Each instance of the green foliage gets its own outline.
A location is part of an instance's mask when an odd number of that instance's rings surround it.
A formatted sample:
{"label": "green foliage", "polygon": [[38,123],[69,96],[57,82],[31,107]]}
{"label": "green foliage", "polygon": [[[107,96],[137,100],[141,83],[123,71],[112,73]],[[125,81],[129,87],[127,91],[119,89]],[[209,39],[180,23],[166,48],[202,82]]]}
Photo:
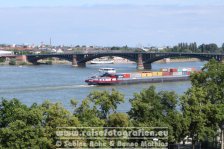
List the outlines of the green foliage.
{"label": "green foliage", "polygon": [[210,62],[205,65],[202,72],[194,74],[191,79],[192,81],[192,85],[198,87],[202,87],[204,91],[208,93],[208,96],[206,96],[207,100],[211,100],[210,101],[215,104],[221,103],[222,105],[224,102],[224,94],[223,90],[224,86],[224,66],[223,64],[218,62],[213,59]]}
{"label": "green foliage", "polygon": [[42,117],[43,111],[34,105],[32,108],[30,108],[22,104],[18,101],[18,100],[14,99],[10,101],[4,100],[0,103],[0,147],[3,148],[31,148],[46,147],[50,144],[49,140],[45,137],[44,129],[41,125],[42,121]]}
{"label": "green foliage", "polygon": [[[75,115],[77,116],[84,126],[101,126],[105,125],[107,119],[109,114],[117,112],[116,111],[118,103],[119,104],[123,102],[124,102],[124,97],[122,94],[115,90],[111,90],[113,91],[111,93],[107,91],[96,91],[92,92],[88,95],[86,99],[84,99],[79,107],[75,109],[74,114]],[[76,103],[74,100],[72,101],[75,106],[77,105],[77,101]]]}
{"label": "green foliage", "polygon": [[192,84],[192,88],[190,88],[182,98],[182,105],[184,117],[186,122],[188,126],[188,135],[192,137],[194,141],[211,140],[217,136],[217,131],[222,125],[224,121],[224,91],[223,93],[224,85],[224,65],[218,62],[213,59],[208,63],[204,67],[202,73],[196,73],[191,76]]}
{"label": "green foliage", "polygon": [[27,65],[27,63],[25,62],[21,62],[17,65]]}
{"label": "green foliage", "polygon": [[10,65],[16,65],[16,59],[12,58],[14,59],[10,59],[9,64]]}
{"label": "green foliage", "polygon": [[162,109],[162,105],[160,104],[159,97],[155,90],[155,87],[151,86],[149,89],[145,90],[144,90],[139,94],[134,94],[134,98],[129,100],[132,106],[131,110],[129,112],[130,117],[135,125],[137,124],[141,125],[141,123],[146,123],[148,127],[149,126],[157,126],[161,125],[162,114],[161,113]]}
{"label": "green foliage", "polygon": [[82,125],[82,126],[87,127],[89,126],[94,127],[99,127],[104,125],[105,123],[105,121],[99,118],[100,113],[96,107],[96,106],[91,107],[90,105],[90,101],[88,99],[84,99],[79,107],[75,109],[74,114],[77,118],[78,117]]}
{"label": "green foliage", "polygon": [[176,105],[177,107],[177,95],[173,92],[165,92],[163,91],[158,93],[155,91],[155,87],[152,86],[145,90],[144,90],[139,94],[135,94],[133,99],[129,99],[132,106],[130,111],[128,112],[131,120],[134,126],[143,127],[141,126],[150,127],[168,127],[169,131],[169,141],[172,142],[176,142],[180,140],[185,136],[183,136],[182,123],[183,123],[182,116],[177,110]]}
{"label": "green foliage", "polygon": [[223,45],[220,49],[216,44],[212,43],[208,44],[204,44],[197,46],[197,44],[198,43],[194,42],[189,44],[187,43],[180,43],[172,48],[167,48],[162,52],[179,52],[196,53],[220,53],[224,51],[224,49],[223,47],[222,49]]}
{"label": "green foliage", "polygon": [[55,128],[59,127],[74,126],[72,127],[79,126],[80,126],[79,119],[74,116],[59,103],[55,103],[55,104],[49,102],[49,101],[45,101],[41,106],[42,111],[44,111],[42,119],[42,124],[45,129],[45,134],[48,139],[51,143],[50,148],[55,148],[54,144],[55,146],[57,139],[57,138],[55,133],[57,129]]}
{"label": "green foliage", "polygon": [[205,52],[206,53],[215,53],[220,52],[217,50],[219,50],[217,45],[213,43],[209,44],[204,44],[200,45],[198,49],[203,53]]}
{"label": "green foliage", "polygon": [[3,63],[7,60],[5,58],[0,57],[0,63]]}
{"label": "green foliage", "polygon": [[207,136],[209,136],[208,132],[212,131],[210,126],[209,128],[207,118],[207,114],[209,111],[210,105],[209,100],[206,99],[206,94],[203,90],[202,88],[192,87],[194,88],[189,89],[186,93],[182,98],[182,108],[185,121],[188,127],[188,136],[192,138],[193,142],[205,140]]}
{"label": "green foliage", "polygon": [[129,116],[125,113],[114,113],[110,115],[109,116],[107,123],[107,126],[110,127],[126,127],[130,126],[129,121]]}
{"label": "green foliage", "polygon": [[222,51],[224,51],[224,42],[222,45]]}
{"label": "green foliage", "polygon": [[22,50],[13,50],[13,53],[16,55],[25,55],[32,54],[32,52],[30,51],[24,50],[20,51]]}
{"label": "green foliage", "polygon": [[115,112],[117,108],[117,105],[124,102],[124,95],[117,91],[113,89],[112,88],[112,92],[105,91],[99,92],[101,91],[95,91],[89,94],[87,98],[88,98],[88,100],[92,102],[100,111],[98,112],[102,113],[98,116],[101,117],[99,118],[106,119],[111,112]]}

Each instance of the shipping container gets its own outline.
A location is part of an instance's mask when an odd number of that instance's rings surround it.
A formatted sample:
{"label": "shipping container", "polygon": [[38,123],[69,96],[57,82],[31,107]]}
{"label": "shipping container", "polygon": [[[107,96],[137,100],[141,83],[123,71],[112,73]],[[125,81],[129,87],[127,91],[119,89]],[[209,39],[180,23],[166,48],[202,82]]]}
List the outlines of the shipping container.
{"label": "shipping container", "polygon": [[124,78],[123,74],[116,74],[115,76],[118,78]]}
{"label": "shipping container", "polygon": [[170,68],[170,72],[177,72],[177,69],[175,68]]}
{"label": "shipping container", "polygon": [[170,76],[170,72],[162,72],[162,75],[165,76]]}
{"label": "shipping container", "polygon": [[148,76],[146,77],[152,77],[152,73],[150,72],[145,74]]}
{"label": "shipping container", "polygon": [[169,69],[167,68],[161,68],[160,71],[163,72],[168,72]]}
{"label": "shipping container", "polygon": [[141,73],[131,73],[131,78],[141,78],[141,76],[142,78]]}
{"label": "shipping container", "polygon": [[182,71],[187,71],[187,68],[183,68]]}
{"label": "shipping container", "polygon": [[171,74],[174,76],[178,76],[182,75],[182,72],[172,72]]}
{"label": "shipping container", "polygon": [[182,72],[182,68],[178,68],[177,70],[178,72]]}
{"label": "shipping container", "polygon": [[130,76],[130,73],[127,73],[123,74],[123,77],[126,78],[130,78],[131,74]]}
{"label": "shipping container", "polygon": [[152,72],[152,76],[158,76],[158,73],[157,75],[158,72]]}
{"label": "shipping container", "polygon": [[141,77],[147,77],[147,74],[145,73],[141,73]]}
{"label": "shipping container", "polygon": [[158,77],[159,76],[162,76],[162,72],[157,72]]}
{"label": "shipping container", "polygon": [[186,71],[182,71],[182,75],[188,75],[188,72]]}
{"label": "shipping container", "polygon": [[187,71],[190,71],[188,72],[192,71],[192,68],[187,68]]}
{"label": "shipping container", "polygon": [[141,72],[141,76],[144,77],[151,77],[152,76],[152,72],[150,71],[143,71],[145,72]]}

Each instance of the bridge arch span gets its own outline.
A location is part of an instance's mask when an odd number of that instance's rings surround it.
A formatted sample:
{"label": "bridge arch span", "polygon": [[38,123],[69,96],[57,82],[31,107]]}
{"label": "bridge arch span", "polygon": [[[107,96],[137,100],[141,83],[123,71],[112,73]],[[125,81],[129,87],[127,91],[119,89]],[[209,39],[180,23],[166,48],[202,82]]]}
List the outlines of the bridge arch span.
{"label": "bridge arch span", "polygon": [[137,62],[136,57],[135,55],[125,55],[127,54],[122,55],[114,53],[114,54],[109,53],[107,54],[103,54],[89,55],[84,56],[82,59],[78,59],[78,62],[81,63],[85,63],[89,61],[93,60],[97,58],[105,57],[112,56],[120,57],[126,59],[130,61]]}
{"label": "bridge arch span", "polygon": [[70,55],[65,55],[54,54],[50,55],[42,55],[40,56],[38,55],[30,57],[28,55],[27,59],[28,61],[35,64],[38,63],[39,59],[40,60],[51,58],[57,58],[65,60],[72,62],[72,58],[74,58]]}
{"label": "bridge arch span", "polygon": [[[163,59],[165,58],[180,57],[184,57],[197,58],[201,60],[209,61],[211,58],[212,57],[208,57],[203,55],[199,55],[195,54],[196,55],[192,54],[170,54],[168,55],[164,55],[155,57],[150,59],[146,61],[144,61],[145,64],[149,64]],[[217,59],[216,57],[213,58]]]}

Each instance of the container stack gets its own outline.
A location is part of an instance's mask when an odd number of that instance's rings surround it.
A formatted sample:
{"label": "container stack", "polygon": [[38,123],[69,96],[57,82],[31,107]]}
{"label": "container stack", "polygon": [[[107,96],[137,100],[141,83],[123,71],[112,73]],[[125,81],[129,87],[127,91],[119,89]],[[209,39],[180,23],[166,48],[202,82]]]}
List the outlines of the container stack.
{"label": "container stack", "polygon": [[141,78],[142,77],[141,73],[131,73],[131,78]]}
{"label": "container stack", "polygon": [[141,72],[141,77],[152,77],[153,76],[153,72],[147,71],[143,71],[145,72]]}
{"label": "container stack", "polygon": [[131,78],[131,73],[121,73],[119,74],[114,75],[118,78]]}
{"label": "container stack", "polygon": [[163,76],[178,76],[185,75],[189,75],[193,72],[197,70],[194,68],[163,68],[161,69]]}
{"label": "container stack", "polygon": [[145,71],[133,73],[130,73],[122,74],[122,78],[141,78],[152,77],[169,76],[182,76],[189,75],[193,72],[197,70],[194,68],[161,68],[160,71]]}

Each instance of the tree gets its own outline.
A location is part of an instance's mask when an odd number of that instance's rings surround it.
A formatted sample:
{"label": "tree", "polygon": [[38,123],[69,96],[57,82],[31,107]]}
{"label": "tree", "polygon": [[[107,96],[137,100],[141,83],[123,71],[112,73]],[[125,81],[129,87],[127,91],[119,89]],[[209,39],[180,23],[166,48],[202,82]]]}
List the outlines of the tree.
{"label": "tree", "polygon": [[3,63],[7,60],[5,58],[1,58],[0,56],[0,63]]}
{"label": "tree", "polygon": [[[98,127],[97,129],[98,131],[102,131],[103,127],[106,126],[127,126],[128,120],[128,118],[126,114],[116,113],[117,105],[123,102],[124,102],[124,96],[120,93],[117,91],[113,89],[112,92],[106,91],[94,91],[89,94],[86,99],[83,100],[80,106],[75,109],[74,114],[77,118],[78,117],[83,127]],[[99,140],[101,142],[108,143],[108,140],[101,138],[103,139]],[[75,107],[77,106],[77,102],[73,100],[72,102]],[[88,142],[92,140],[87,140],[87,142]]]}
{"label": "tree", "polygon": [[141,127],[168,127],[169,131],[169,142],[171,143],[178,142],[182,138],[185,136],[182,136],[183,132],[182,127],[183,122],[182,120],[182,116],[177,110],[177,95],[172,92],[161,92],[157,93],[155,90],[155,87],[152,86],[145,90],[144,90],[138,94],[134,94],[134,98],[130,99],[130,102],[132,106],[130,111],[128,112],[130,119],[134,126]]}
{"label": "tree", "polygon": [[14,59],[10,59],[9,64],[10,65],[16,65],[16,59],[12,58]]}
{"label": "tree", "polygon": [[99,110],[97,109],[95,105],[92,105],[92,108],[90,102],[88,99],[84,99],[81,104],[80,106],[75,109],[74,114],[80,121],[82,126],[87,127],[97,127],[104,126],[105,122],[106,121],[102,120],[98,117],[100,114]]}
{"label": "tree", "polygon": [[99,110],[100,108],[100,113],[99,117],[103,119],[105,119],[107,118],[109,114],[117,112],[116,111],[117,107],[119,104],[124,102],[124,95],[117,91],[113,89],[111,93],[107,91],[95,91],[89,94],[87,98],[88,98],[88,100],[92,102]]}
{"label": "tree", "polygon": [[222,51],[224,51],[224,42],[222,45]]}
{"label": "tree", "polygon": [[[192,138],[192,141],[193,149],[195,148],[195,143],[199,141],[199,142],[207,139],[208,136],[212,136],[215,132],[209,125],[208,119],[207,115],[209,112],[211,104],[206,98],[206,92],[204,92],[203,88],[193,87],[189,89],[182,98],[182,109],[185,123],[187,124],[187,133],[188,137]],[[210,133],[214,133],[212,135]]]}
{"label": "tree", "polygon": [[111,50],[120,50],[120,47],[111,47]]}
{"label": "tree", "polygon": [[14,99],[9,101],[5,100],[2,100],[0,104],[0,148],[38,148],[42,147],[43,148],[47,148],[50,144],[50,142],[45,135],[44,129],[42,126],[42,116],[43,112],[39,107],[35,106],[35,104],[30,108],[20,103],[17,99]]}
{"label": "tree", "polygon": [[183,116],[178,107],[180,107],[179,103],[178,102],[179,100],[177,94],[174,93],[176,92],[162,91],[158,93],[160,97],[161,102],[163,111],[162,112],[163,118],[164,116],[164,120],[167,125],[169,129],[169,141],[173,143],[178,143],[183,139],[185,138],[186,134],[186,130],[187,126],[183,118]]}
{"label": "tree", "polygon": [[42,119],[42,125],[45,129],[45,135],[48,139],[50,141],[50,145],[49,148],[56,148],[55,144],[58,139],[55,132],[57,131],[57,127],[76,127],[80,126],[80,122],[79,122],[78,118],[71,114],[71,112],[67,110],[59,103],[55,103],[55,104],[48,101],[45,101],[40,107],[43,112]]}
{"label": "tree", "polygon": [[147,126],[159,126],[163,123],[161,123],[162,117],[161,113],[162,109],[162,105],[160,104],[159,97],[155,90],[155,87],[151,86],[151,87],[145,90],[144,90],[138,94],[136,93],[134,94],[134,98],[130,99],[130,102],[132,106],[129,112],[128,113],[130,117],[132,122],[135,126],[139,126],[143,125],[147,123]]}
{"label": "tree", "polygon": [[[202,140],[203,133],[207,132],[206,133],[207,140],[216,137],[217,133],[216,133],[218,129],[221,129],[221,127],[224,121],[224,91],[223,93],[224,87],[224,66],[223,64],[216,61],[217,60],[211,59],[203,68],[201,73],[196,73],[191,76],[192,86],[192,87],[186,94],[184,98],[184,99],[183,109],[185,113],[191,114],[192,120],[197,121],[193,119],[196,112],[197,114],[195,119],[202,119],[204,120],[200,122],[199,130],[194,130],[191,128],[188,129],[191,130],[191,134],[198,134],[198,138],[195,138],[195,142],[197,139],[201,139]],[[191,108],[187,109],[186,107],[186,103],[188,103]],[[189,126],[191,126],[191,121],[189,121]],[[195,105],[199,105],[199,107],[195,107]],[[198,131],[201,130],[200,132]]]}
{"label": "tree", "polygon": [[[104,91],[94,91],[89,94],[86,99],[83,100],[80,106],[75,109],[74,113],[75,117],[76,115],[82,123],[83,125],[88,126],[101,126],[105,125],[109,115],[115,113],[118,105],[119,104],[123,102],[124,102],[124,96],[120,93],[117,91],[113,89],[112,92]],[[75,103],[77,106],[76,102]]]}
{"label": "tree", "polygon": [[199,48],[203,54],[205,52],[214,53],[218,52],[218,46],[216,44],[212,43],[210,44],[203,44],[199,46]]}
{"label": "tree", "polygon": [[128,127],[130,125],[129,122],[129,118],[127,114],[125,113],[112,113],[114,114],[109,115],[107,122],[107,126],[110,127]]}
{"label": "tree", "polygon": [[213,43],[207,45],[207,49],[209,52],[214,53],[218,51],[218,48],[217,44]]}

